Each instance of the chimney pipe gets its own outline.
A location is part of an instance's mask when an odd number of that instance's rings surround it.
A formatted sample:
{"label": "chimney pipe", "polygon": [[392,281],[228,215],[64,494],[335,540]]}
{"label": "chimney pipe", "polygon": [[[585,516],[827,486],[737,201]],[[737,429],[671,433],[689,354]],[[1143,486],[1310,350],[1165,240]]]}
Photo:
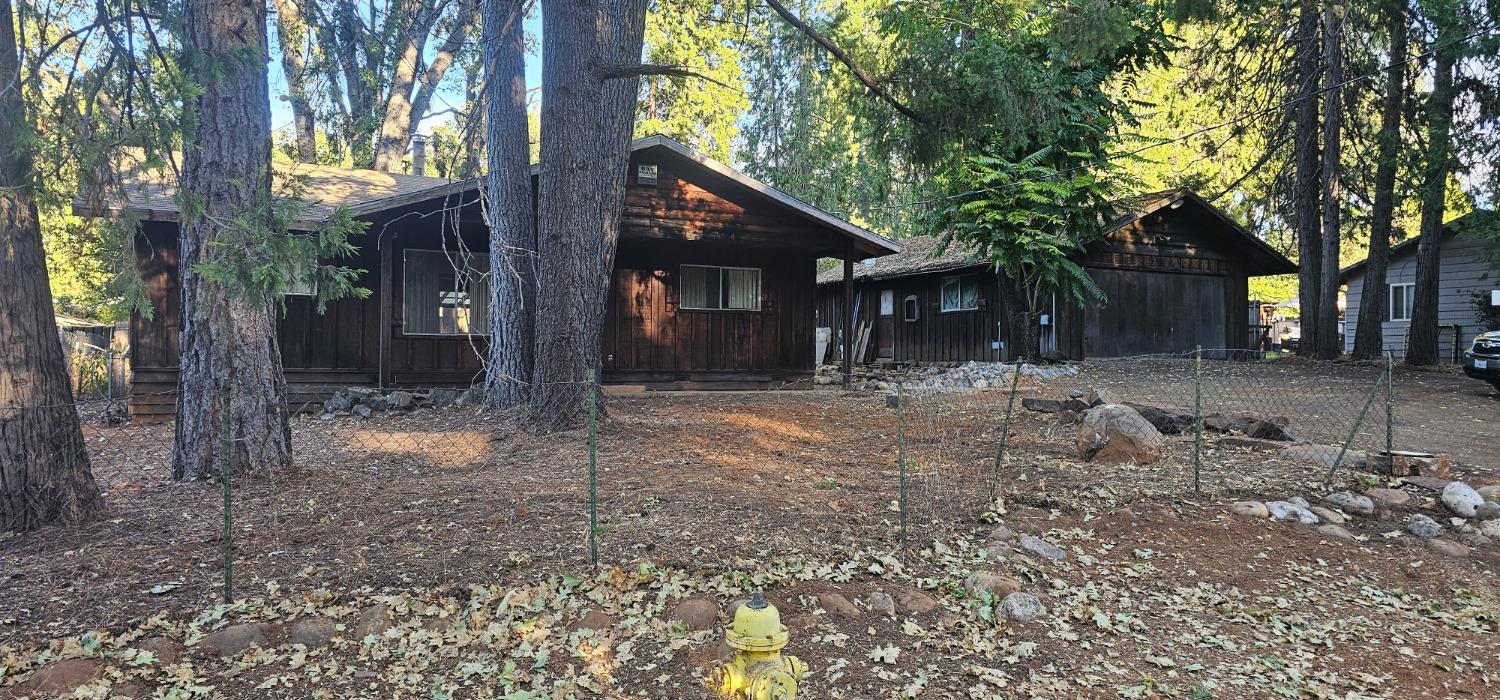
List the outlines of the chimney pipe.
{"label": "chimney pipe", "polygon": [[411,143],[412,161],[411,159],[412,175],[425,176],[425,170],[426,148],[427,136],[420,134],[414,134],[411,139]]}

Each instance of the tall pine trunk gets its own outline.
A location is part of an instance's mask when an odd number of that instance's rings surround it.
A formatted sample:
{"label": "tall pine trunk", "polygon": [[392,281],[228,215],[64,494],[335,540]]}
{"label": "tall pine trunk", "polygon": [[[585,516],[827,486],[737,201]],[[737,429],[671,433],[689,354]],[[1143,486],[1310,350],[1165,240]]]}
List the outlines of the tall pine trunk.
{"label": "tall pine trunk", "polygon": [[487,143],[486,210],[490,228],[491,297],[489,306],[491,341],[486,378],[486,404],[506,409],[526,403],[531,379],[536,301],[536,222],[532,196],[524,55],[523,0],[487,0],[484,12],[485,139]]}
{"label": "tall pine trunk", "polygon": [[1294,226],[1298,239],[1300,340],[1298,354],[1311,355],[1318,353],[1321,336],[1320,321],[1322,254],[1319,199],[1318,103],[1316,97],[1319,73],[1320,17],[1316,0],[1300,0],[1296,33],[1297,51],[1294,69],[1298,100],[1294,110]]}
{"label": "tall pine trunk", "polygon": [[1322,231],[1316,356],[1322,359],[1335,359],[1342,353],[1338,330],[1338,282],[1341,230],[1341,170],[1342,106],[1343,58],[1340,45],[1344,9],[1342,3],[1332,2],[1324,6],[1323,37],[1324,64],[1322,182]]}
{"label": "tall pine trunk", "polygon": [[1388,3],[1391,68],[1387,75],[1377,147],[1377,168],[1374,178],[1371,236],[1366,263],[1354,342],[1353,358],[1357,360],[1375,359],[1383,353],[1383,324],[1388,314],[1388,302],[1386,290],[1390,242],[1393,225],[1398,152],[1400,147],[1400,128],[1407,87],[1405,77],[1409,32],[1405,0],[1396,0]]}
{"label": "tall pine trunk", "polygon": [[542,137],[538,194],[538,278],[547,280],[548,293],[537,296],[535,364],[530,402],[531,423],[537,430],[548,431],[579,425],[583,414],[588,372],[599,370],[601,333],[606,296],[609,290],[624,198],[631,133],[640,77],[613,77],[640,65],[645,13],[645,0],[559,0],[543,3],[543,78]]}
{"label": "tall pine trunk", "polygon": [[314,0],[276,0],[278,37],[282,54],[281,63],[286,77],[288,98],[293,115],[297,161],[314,164],[317,160],[316,145],[316,120],[307,89],[308,73],[304,53],[308,31],[299,3]]}
{"label": "tall pine trunk", "polygon": [[[188,0],[184,7],[184,46],[188,72],[200,90],[190,106],[194,121],[184,149],[180,199],[183,212],[180,234],[181,307],[180,364],[173,465],[174,479],[200,479],[216,474],[222,460],[231,459],[235,469],[277,469],[290,463],[290,436],[284,377],[281,369],[275,301],[255,297],[201,275],[196,266],[218,260],[225,246],[253,247],[261,243],[253,229],[270,229],[270,112],[267,77],[266,4],[256,0]],[[227,440],[233,440],[230,455],[223,454]]]}
{"label": "tall pine trunk", "polygon": [[104,506],[91,472],[55,320],[34,193],[34,173],[28,120],[20,90],[19,54],[13,24],[15,16],[10,0],[0,0],[0,296],[6,307],[0,311],[0,338],[5,339],[0,354],[0,532],[29,530],[48,525],[78,521]]}
{"label": "tall pine trunk", "polygon": [[1445,211],[1446,184],[1451,171],[1451,129],[1455,99],[1454,71],[1459,47],[1455,45],[1451,22],[1438,21],[1437,52],[1434,64],[1434,87],[1428,102],[1428,147],[1425,164],[1416,275],[1406,357],[1406,363],[1412,365],[1428,365],[1438,363],[1438,315],[1440,256],[1440,241]]}

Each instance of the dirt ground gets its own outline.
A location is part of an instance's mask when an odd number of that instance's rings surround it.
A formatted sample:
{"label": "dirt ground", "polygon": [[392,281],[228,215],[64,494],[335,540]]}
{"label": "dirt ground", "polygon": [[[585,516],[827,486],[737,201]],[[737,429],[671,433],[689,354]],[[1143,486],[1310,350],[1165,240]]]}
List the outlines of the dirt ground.
{"label": "dirt ground", "polygon": [[[1326,494],[1322,469],[1246,448],[1209,443],[1195,494],[1190,438],[1172,438],[1162,461],[1146,466],[1085,464],[1075,458],[1070,424],[1017,408],[1002,466],[995,468],[1006,392],[913,395],[900,418],[880,394],[815,391],[611,396],[600,432],[597,462],[598,572],[590,565],[587,438],[583,431],[542,437],[518,430],[512,416],[463,408],[330,421],[301,418],[294,427],[298,469],[240,480],[233,496],[235,605],[223,607],[223,497],[217,485],[167,483],[168,426],[89,427],[88,435],[110,510],[85,527],[0,537],[0,695],[22,693],[37,668],[60,658],[91,658],[101,673],[83,692],[189,697],[704,697],[701,678],[719,653],[719,630],[693,631],[671,621],[678,600],[702,597],[721,609],[761,585],[794,631],[791,649],[812,666],[801,697],[1494,697],[1500,677],[1500,597],[1493,585],[1500,547],[1481,547],[1462,557],[1441,556],[1404,532],[1402,520],[1413,511],[1445,518],[1420,489],[1410,505],[1350,520],[1351,542],[1303,526],[1228,515],[1229,502]],[[1471,484],[1494,483],[1500,403],[1462,376],[1400,373],[1398,427],[1467,465]],[[138,654],[140,639],[163,635],[194,650],[201,635],[225,624],[267,622],[272,648],[227,659],[188,653],[175,663]],[[1049,612],[1031,623],[996,623],[994,601],[966,594],[961,582],[973,571],[1001,572],[1041,598]],[[1183,395],[1156,372],[1089,366],[1080,375],[1023,387],[1042,396],[1098,384],[1155,400]],[[1366,369],[1344,382],[1334,369],[1277,363],[1296,395],[1359,395]],[[981,553],[997,522],[1062,546],[1065,562],[1015,551],[998,562]],[[289,622],[324,616],[342,624],[331,645],[314,650],[281,644]],[[877,589],[898,599],[921,590],[938,604],[934,610],[881,615],[865,602]],[[376,604],[392,611],[393,627],[382,634],[356,635],[359,619]],[[906,444],[907,537],[901,542],[899,444]],[[587,610],[603,611],[612,625],[596,634],[578,625]],[[858,605],[839,614],[818,597],[835,591]],[[1343,471],[1336,487],[1374,485],[1377,477]]]}

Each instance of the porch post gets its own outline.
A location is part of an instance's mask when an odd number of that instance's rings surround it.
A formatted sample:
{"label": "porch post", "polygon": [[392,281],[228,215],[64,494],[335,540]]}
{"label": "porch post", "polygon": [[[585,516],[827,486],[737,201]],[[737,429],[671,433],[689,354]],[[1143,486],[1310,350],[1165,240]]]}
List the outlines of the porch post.
{"label": "porch post", "polygon": [[392,331],[392,315],[393,265],[390,241],[384,240],[382,236],[377,238],[380,257],[379,302],[379,321],[377,325],[378,339],[378,354],[377,383],[379,388],[384,389],[390,384],[390,338]]}
{"label": "porch post", "polygon": [[843,383],[846,390],[852,386],[853,338],[855,323],[853,316],[853,302],[854,298],[853,281],[853,258],[854,252],[851,248],[844,256],[843,265],[844,308],[843,313],[844,324],[843,335]]}

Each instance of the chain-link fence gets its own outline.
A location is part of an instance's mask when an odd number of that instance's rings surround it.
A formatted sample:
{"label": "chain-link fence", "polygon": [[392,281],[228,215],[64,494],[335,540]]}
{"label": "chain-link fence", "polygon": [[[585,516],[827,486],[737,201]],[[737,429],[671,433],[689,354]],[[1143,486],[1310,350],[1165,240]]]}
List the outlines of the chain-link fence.
{"label": "chain-link fence", "polygon": [[[1207,352],[1196,356],[1152,356],[1043,367],[983,364],[952,368],[861,370],[854,391],[806,382],[755,391],[669,392],[571,382],[547,394],[572,405],[579,427],[553,432],[533,431],[526,409],[486,410],[477,389],[436,388],[385,390],[328,387],[326,401],[299,404],[290,422],[292,466],[283,470],[234,469],[232,483],[170,481],[175,426],[131,418],[126,402],[171,403],[171,395],[81,401],[78,406],[92,471],[104,494],[105,515],[83,526],[0,540],[0,555],[29,575],[0,585],[18,603],[85,618],[87,606],[118,605],[149,611],[166,595],[213,601],[223,595],[226,568],[236,595],[272,587],[359,588],[492,580],[513,570],[567,570],[651,560],[683,565],[805,553],[811,555],[930,542],[948,528],[972,525],[994,509],[1057,508],[1084,497],[1117,501],[1213,497],[1284,492],[1322,486],[1328,466],[1347,442],[1346,467],[1387,446],[1386,425],[1394,448],[1450,452],[1419,414],[1418,380],[1394,381],[1386,363],[1362,365],[1262,360]],[[1158,455],[1107,463],[1090,459],[1080,445],[1083,411],[1100,402],[1123,403],[1151,416],[1163,435]],[[73,596],[54,596],[53,588],[88,580]],[[1309,448],[1299,458],[1281,447],[1288,444]],[[1455,451],[1470,443],[1459,428]]]}

